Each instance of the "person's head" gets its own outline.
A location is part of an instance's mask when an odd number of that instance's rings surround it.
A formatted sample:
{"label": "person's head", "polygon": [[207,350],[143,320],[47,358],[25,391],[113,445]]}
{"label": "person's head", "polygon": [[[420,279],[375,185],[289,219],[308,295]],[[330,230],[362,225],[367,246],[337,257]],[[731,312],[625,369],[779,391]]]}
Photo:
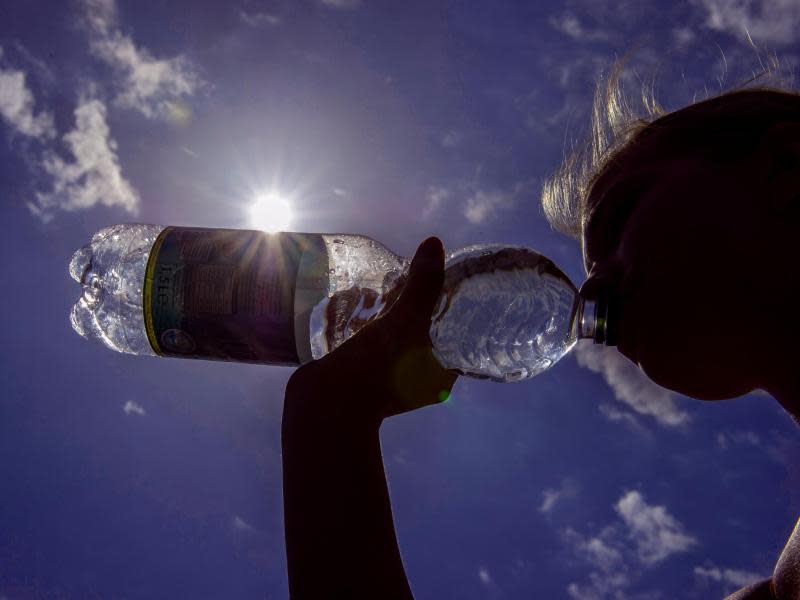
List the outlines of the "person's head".
{"label": "person's head", "polygon": [[552,225],[581,239],[588,278],[581,291],[588,297],[602,290],[618,300],[619,314],[618,349],[661,386],[701,399],[726,399],[765,387],[796,413],[800,353],[793,337],[800,332],[794,305],[800,285],[797,239],[800,235],[800,94],[772,89],[744,89],[708,99],[667,114],[655,107],[649,120],[628,120],[614,79],[596,97],[593,141],[570,159],[544,187],[543,206]]}

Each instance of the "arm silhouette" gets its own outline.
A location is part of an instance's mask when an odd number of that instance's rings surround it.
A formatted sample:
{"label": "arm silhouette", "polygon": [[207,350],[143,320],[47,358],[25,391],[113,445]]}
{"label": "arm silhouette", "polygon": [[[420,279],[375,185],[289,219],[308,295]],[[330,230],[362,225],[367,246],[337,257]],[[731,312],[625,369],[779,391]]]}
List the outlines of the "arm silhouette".
{"label": "arm silhouette", "polygon": [[444,252],[440,240],[431,237],[420,246],[412,262],[403,292],[386,315],[369,324],[329,355],[303,366],[292,375],[286,388],[282,429],[285,528],[290,595],[293,600],[322,599],[413,599],[404,570],[396,538],[381,453],[379,433],[383,418],[439,402],[447,397],[458,375],[441,368],[432,353],[429,331],[431,315],[442,288],[444,272]]}

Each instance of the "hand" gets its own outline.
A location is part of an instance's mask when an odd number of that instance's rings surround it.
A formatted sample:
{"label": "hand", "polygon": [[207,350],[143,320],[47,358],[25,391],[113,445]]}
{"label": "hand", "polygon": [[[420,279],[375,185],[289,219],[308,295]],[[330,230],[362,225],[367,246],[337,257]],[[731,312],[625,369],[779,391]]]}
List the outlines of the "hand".
{"label": "hand", "polygon": [[333,419],[345,422],[365,421],[379,425],[384,418],[446,400],[458,375],[441,367],[433,355],[429,331],[432,315],[444,281],[444,250],[439,239],[432,237],[420,244],[410,266],[407,281],[399,298],[384,316],[367,324],[355,335],[329,354],[298,369],[290,378],[285,400],[306,415],[314,414],[326,421]]}

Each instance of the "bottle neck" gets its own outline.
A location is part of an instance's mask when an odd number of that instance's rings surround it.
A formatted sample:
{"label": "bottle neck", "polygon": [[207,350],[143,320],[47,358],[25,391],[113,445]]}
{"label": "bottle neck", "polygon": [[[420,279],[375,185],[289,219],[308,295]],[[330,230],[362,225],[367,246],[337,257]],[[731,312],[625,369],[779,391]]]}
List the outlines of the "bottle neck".
{"label": "bottle neck", "polygon": [[617,342],[617,310],[616,303],[606,296],[600,295],[596,298],[579,298],[575,327],[577,339],[592,339],[595,344],[602,344],[613,347]]}

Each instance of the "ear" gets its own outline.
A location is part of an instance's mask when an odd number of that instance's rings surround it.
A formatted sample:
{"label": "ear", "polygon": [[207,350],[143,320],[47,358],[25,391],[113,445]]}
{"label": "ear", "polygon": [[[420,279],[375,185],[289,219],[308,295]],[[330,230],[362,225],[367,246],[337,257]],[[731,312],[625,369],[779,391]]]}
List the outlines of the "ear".
{"label": "ear", "polygon": [[781,122],[770,127],[761,137],[758,150],[760,158],[765,166],[765,176],[766,196],[772,210],[782,212],[800,209],[800,122]]}

